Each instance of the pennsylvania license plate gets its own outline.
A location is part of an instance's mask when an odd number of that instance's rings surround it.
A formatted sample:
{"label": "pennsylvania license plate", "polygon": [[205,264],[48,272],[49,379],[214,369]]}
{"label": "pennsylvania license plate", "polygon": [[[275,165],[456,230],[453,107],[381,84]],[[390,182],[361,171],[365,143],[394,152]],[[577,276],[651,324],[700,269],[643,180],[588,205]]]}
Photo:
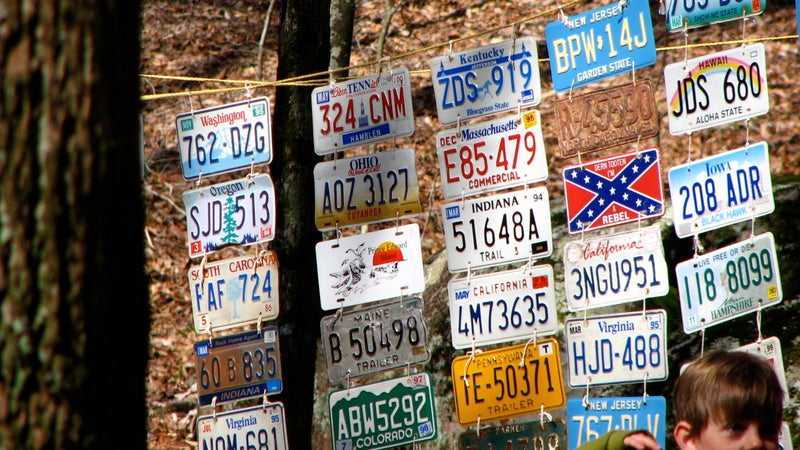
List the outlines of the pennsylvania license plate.
{"label": "pennsylvania license plate", "polygon": [[624,74],[631,74],[633,70],[643,68],[654,64],[656,60],[656,49],[648,0],[629,0],[624,8],[621,2],[617,2],[573,16],[568,17],[567,23],[557,20],[546,25],[545,32],[554,89],[558,92],[569,90],[607,78]]}
{"label": "pennsylvania license plate", "polygon": [[617,397],[595,398],[589,399],[589,408],[585,407],[582,398],[570,398],[567,402],[567,420],[568,450],[574,450],[587,441],[594,440],[607,433],[616,430],[647,430],[663,448],[667,448],[665,444],[666,438],[666,399],[661,396],[648,396],[644,402],[642,395],[637,397]]}
{"label": "pennsylvania license plate", "polygon": [[744,18],[761,14],[766,9],[767,0],[667,0],[666,21],[667,31],[676,32],[705,25]]}
{"label": "pennsylvania license plate", "polygon": [[283,404],[279,402],[266,403],[268,404],[221,412],[199,417],[197,421],[198,444],[197,448],[202,450],[225,449],[258,449],[283,450],[288,449],[288,444]]}
{"label": "pennsylvania license plate", "polygon": [[786,382],[785,368],[782,356],[782,350],[780,340],[776,337],[768,337],[758,341],[737,348],[734,350],[742,351],[759,355],[769,361],[775,371],[785,395],[784,399],[788,401],[788,388]]}
{"label": "pennsylvania license plate", "polygon": [[769,98],[764,44],[757,43],[667,65],[664,71],[669,128],[671,135],[679,135],[734,122],[738,122],[760,115],[766,114],[769,110]]}
{"label": "pennsylvania license plate", "polygon": [[268,98],[259,98],[181,114],[176,116],[176,125],[183,175],[185,179],[193,179],[249,167],[253,164],[269,164],[272,159],[272,132],[270,120],[270,106]]}
{"label": "pennsylvania license plate", "polygon": [[685,164],[672,167],[668,174],[669,184],[673,208],[675,233],[681,238],[694,235],[735,223],[772,213],[775,208],[769,164],[768,146],[766,142],[760,142],[747,147],[734,150]]}
{"label": "pennsylvania license plate", "polygon": [[456,124],[457,122],[513,110],[521,106],[526,107],[538,105],[541,101],[541,89],[536,40],[532,37],[521,37],[516,39],[460,52],[432,58],[430,62],[430,66],[439,122],[444,125]]}
{"label": "pennsylvania license plate", "polygon": [[768,232],[677,264],[676,268],[684,331],[688,334],[702,329],[755,311],[760,308],[771,306],[782,301],[782,290],[773,234]]}
{"label": "pennsylvania license plate", "polygon": [[485,427],[481,426],[478,431],[465,432],[459,435],[458,449],[465,450],[503,450],[558,449],[566,442],[565,426],[562,420],[553,420],[545,422],[537,421]]}

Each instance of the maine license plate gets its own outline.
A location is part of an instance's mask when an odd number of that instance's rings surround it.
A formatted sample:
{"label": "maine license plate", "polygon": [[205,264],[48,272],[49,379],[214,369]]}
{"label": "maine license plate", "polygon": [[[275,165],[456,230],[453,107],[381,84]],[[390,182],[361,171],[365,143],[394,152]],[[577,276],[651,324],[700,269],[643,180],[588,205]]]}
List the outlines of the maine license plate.
{"label": "maine license plate", "polygon": [[439,122],[445,126],[470,119],[536,105],[541,102],[541,89],[536,40],[532,37],[521,37],[516,39],[433,58],[429,61]]}
{"label": "maine license plate", "polygon": [[759,355],[769,361],[775,371],[785,395],[784,399],[788,400],[788,388],[786,382],[785,368],[782,356],[782,351],[780,341],[777,337],[768,337],[756,342],[744,345],[737,348],[734,350],[742,351]]}
{"label": "maine license plate", "polygon": [[635,70],[654,64],[656,60],[656,49],[648,0],[629,0],[626,7],[618,2],[569,17],[567,23],[557,20],[546,25],[545,33],[554,88],[558,92],[569,90],[607,78],[623,74],[630,74]]}
{"label": "maine license plate", "polygon": [[261,174],[251,178],[244,178],[184,192],[183,196],[187,217],[188,246],[190,257],[196,257],[213,252],[226,245],[248,245],[270,241],[274,238],[275,228],[275,189],[269,174]]}
{"label": "maine license plate", "polygon": [[260,320],[271,320],[277,318],[279,311],[278,267],[277,254],[273,251],[268,251],[260,256],[244,256],[190,267],[188,275],[195,331],[199,333],[223,330],[238,326],[256,323]]}
{"label": "maine license plate", "polygon": [[314,168],[315,190],[315,215],[317,228],[321,231],[328,231],[341,227],[414,217],[420,214],[419,185],[415,163],[414,149],[406,148],[355,157],[318,163]]}
{"label": "maine license plate", "polygon": [[687,29],[732,20],[741,19],[763,13],[768,0],[667,0],[666,21],[667,30],[673,32],[683,31]]}
{"label": "maine license plate", "polygon": [[380,74],[371,75],[316,88],[312,91],[312,116],[314,131],[313,135],[315,152],[320,155],[328,154],[350,148],[372,144],[399,137],[410,136],[414,131],[414,113],[412,104],[410,75],[407,67],[396,70],[386,70]]}
{"label": "maine license plate", "polygon": [[769,109],[769,100],[764,46],[761,42],[667,65],[664,71],[669,128],[671,135],[678,135],[747,119],[767,113]]}
{"label": "maine license plate", "polygon": [[[479,419],[484,422],[538,413],[542,410],[558,409],[565,405],[566,399],[561,369],[560,352],[558,342],[555,338],[538,339],[535,344],[522,344],[490,350],[475,354],[473,358],[466,355],[456,357],[451,364],[451,372],[457,419],[461,425],[474,425]],[[520,360],[524,362],[520,368]]]}
{"label": "maine license plate", "polygon": [[569,309],[575,311],[612,305],[666,295],[669,291],[668,272],[661,236],[660,226],[656,225],[616,234],[601,236],[586,240],[568,242],[564,247],[563,257],[565,293]]}
{"label": "maine license plate", "polygon": [[272,132],[270,120],[270,106],[268,98],[258,98],[176,115],[176,125],[183,176],[188,180],[250,167],[254,164],[270,163],[272,159]]}
{"label": "maine license plate", "polygon": [[767,142],[760,142],[746,147],[730,151],[685,164],[672,167],[668,173],[669,185],[674,218],[674,226],[677,236],[683,238],[746,220],[772,213],[775,208],[769,164],[768,146]]}
{"label": "maine license plate", "polygon": [[230,402],[260,396],[264,393],[273,394],[282,392],[281,362],[277,327],[267,327],[260,333],[256,331],[247,332],[201,341],[195,343],[198,398],[200,406],[210,405],[216,396],[216,403]]}
{"label": "maine license plate", "polygon": [[317,268],[322,310],[328,310],[424,292],[424,277],[419,226],[415,224],[411,224],[320,242],[316,246]]}
{"label": "maine license plate", "polygon": [[647,430],[663,448],[667,448],[665,444],[666,438],[666,399],[662,396],[648,396],[644,402],[642,395],[637,397],[620,397],[590,398],[588,409],[583,403],[583,398],[570,398],[567,402],[566,414],[567,420],[568,450],[574,450],[579,446],[588,441],[593,440],[609,432],[617,430]]}
{"label": "maine license plate", "polygon": [[199,417],[197,421],[198,443],[197,448],[202,450],[223,449],[260,449],[283,450],[288,449],[288,445],[283,404],[279,402],[272,402],[267,404],[211,414]]}
{"label": "maine license plate", "polygon": [[657,147],[631,153],[619,155],[574,166],[564,167],[563,172],[568,230],[572,234],[659,217],[664,214],[664,202],[660,162]]}
{"label": "maine license plate", "polygon": [[442,188],[445,198],[449,200],[481,193],[525,185],[544,180],[548,177],[547,163],[540,114],[537,110],[524,113],[523,121],[515,116],[476,124],[463,126],[458,130],[452,128],[444,130],[437,135],[437,152],[440,165]]}
{"label": "maine license plate", "polygon": [[400,367],[404,368],[409,364],[417,364],[427,362],[430,358],[430,353],[427,347],[427,332],[422,312],[423,302],[421,297],[408,297],[403,299],[374,305],[365,308],[351,309],[346,312],[324,317],[320,324],[329,377],[331,383],[338,383],[349,377],[361,376]]}
{"label": "maine license plate", "polygon": [[449,270],[454,273],[471,269],[493,266],[525,260],[549,256],[552,252],[552,235],[548,189],[542,185],[537,187],[447,204],[443,206],[445,240]]}
{"label": "maine license plate", "polygon": [[438,433],[436,412],[431,377],[427,371],[334,392],[329,397],[331,427],[333,448],[339,450],[385,449],[435,439]]}
{"label": "maine license plate", "polygon": [[507,342],[514,340],[554,335],[558,329],[558,321],[554,290],[555,286],[552,265],[535,265],[526,270],[511,270],[466,278],[452,279],[448,284],[452,344],[454,348],[461,349]]}
{"label": "maine license plate", "polygon": [[768,232],[677,264],[676,268],[684,331],[688,334],[702,329],[755,311],[761,307],[766,307],[779,303],[782,299],[782,289],[773,234]]}
{"label": "maine license plate", "polygon": [[536,421],[484,427],[482,426],[479,430],[460,433],[457,450],[516,450],[543,449],[548,448],[556,450],[566,441],[565,426],[563,420],[553,420],[545,422],[536,419]]}

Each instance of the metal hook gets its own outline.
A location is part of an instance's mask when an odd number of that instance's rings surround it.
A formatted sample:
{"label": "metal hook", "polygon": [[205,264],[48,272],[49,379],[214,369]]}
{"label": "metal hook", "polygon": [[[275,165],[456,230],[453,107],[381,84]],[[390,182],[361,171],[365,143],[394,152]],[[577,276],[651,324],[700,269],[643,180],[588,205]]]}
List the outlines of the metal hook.
{"label": "metal hook", "polygon": [[705,332],[705,320],[703,317],[700,322],[701,324],[701,328],[700,332],[701,336],[701,347],[700,356],[702,357],[704,352]]}
{"label": "metal hook", "polygon": [[572,99],[572,94],[574,86],[575,81],[574,77],[571,82],[571,84],[568,96],[568,99],[571,103]]}
{"label": "metal hook", "polygon": [[448,59],[449,57],[449,62],[452,62],[453,60],[453,42],[452,38],[449,42],[449,49],[447,53]]}
{"label": "metal hook", "polygon": [[758,305],[756,317],[757,329],[757,339],[756,343],[759,344],[759,350],[760,348],[760,344],[762,340],[761,319],[762,319],[762,300],[758,300]]}
{"label": "metal hook", "polygon": [[543,430],[544,428],[544,424],[549,422],[553,420],[553,416],[545,411],[543,402],[540,405],[540,411],[539,415],[540,419],[540,426]]}
{"label": "metal hook", "polygon": [[591,380],[591,376],[590,375],[587,379],[586,389],[585,394],[582,400],[582,403],[585,409],[589,409],[590,405],[589,398],[589,392]]}
{"label": "metal hook", "polygon": [[533,343],[533,347],[535,348],[537,343],[537,337],[538,331],[536,327],[534,327],[533,334],[532,338],[527,341],[523,349],[522,355],[518,365],[521,368],[525,366],[525,358],[527,354],[527,351],[529,344]]}
{"label": "metal hook", "polygon": [[[636,86],[635,69],[635,60],[633,60],[632,63],[631,74],[632,78],[633,86]],[[620,1],[624,1],[626,0],[622,0]]]}
{"label": "metal hook", "polygon": [[212,409],[212,417],[215,422],[217,420],[216,413],[216,407],[217,397],[215,394],[212,398],[211,405],[210,405]]}
{"label": "metal hook", "polygon": [[648,398],[647,389],[647,380],[649,376],[649,371],[646,371],[644,376],[643,383],[643,404],[646,405],[647,403],[647,396]]}
{"label": "metal hook", "polygon": [[263,317],[262,312],[259,312],[259,315],[257,325],[257,335],[262,335],[263,332],[262,327],[262,323]]}
{"label": "metal hook", "polygon": [[263,407],[263,411],[266,413],[268,407],[269,401],[267,395],[267,389],[264,389],[263,392],[262,396],[263,400],[262,405]]}
{"label": "metal hook", "polygon": [[747,20],[746,13],[746,7],[742,6],[742,41],[741,46],[743,47],[745,46],[746,34],[746,24]]}
{"label": "metal hook", "polygon": [[479,414],[477,418],[476,429],[476,436],[479,440],[480,438],[480,420],[481,418]]}

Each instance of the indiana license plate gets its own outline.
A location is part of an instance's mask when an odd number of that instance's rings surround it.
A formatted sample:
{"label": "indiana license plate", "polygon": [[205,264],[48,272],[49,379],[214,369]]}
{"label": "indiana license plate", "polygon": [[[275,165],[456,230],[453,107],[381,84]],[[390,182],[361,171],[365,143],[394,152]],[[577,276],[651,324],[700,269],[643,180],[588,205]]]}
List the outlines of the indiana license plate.
{"label": "indiana license plate", "polygon": [[767,0],[667,0],[666,19],[667,31],[676,32],[705,25],[744,18],[761,14],[766,8]]}
{"label": "indiana license plate", "polygon": [[755,342],[738,347],[735,350],[756,354],[764,358],[769,361],[775,371],[785,396],[784,399],[785,401],[789,399],[789,393],[786,381],[785,368],[782,356],[782,350],[780,340],[776,337],[767,337]]}
{"label": "indiana license plate", "polygon": [[465,432],[459,435],[458,445],[457,449],[466,450],[505,450],[558,449],[566,442],[565,426],[563,420],[553,420],[545,422],[539,420],[535,421],[485,427],[481,426],[480,430]]}
{"label": "indiana license plate", "polygon": [[206,415],[199,417],[197,421],[198,444],[197,448],[201,450],[228,449],[267,449],[284,450],[288,449],[288,444],[283,404],[279,402],[272,402],[267,404]]}
{"label": "indiana license plate", "polygon": [[616,430],[647,430],[663,448],[667,448],[665,444],[666,438],[666,399],[661,396],[647,396],[645,401],[641,395],[637,397],[617,397],[595,398],[589,399],[589,407],[584,406],[582,398],[570,398],[567,402],[566,414],[567,420],[568,450],[574,450],[579,446],[588,441],[594,440],[607,433]]}

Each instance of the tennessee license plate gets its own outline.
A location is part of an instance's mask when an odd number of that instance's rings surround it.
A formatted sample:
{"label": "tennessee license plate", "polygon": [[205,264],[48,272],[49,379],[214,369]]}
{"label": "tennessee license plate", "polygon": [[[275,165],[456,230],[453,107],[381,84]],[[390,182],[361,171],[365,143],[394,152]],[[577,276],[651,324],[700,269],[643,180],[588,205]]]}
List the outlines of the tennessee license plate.
{"label": "tennessee license plate", "polygon": [[615,430],[647,430],[663,448],[667,448],[665,444],[666,438],[666,399],[661,396],[648,396],[644,402],[642,395],[637,397],[620,397],[590,398],[588,408],[584,406],[582,398],[570,398],[567,402],[566,414],[567,420],[568,450],[574,450],[585,442],[596,439],[602,435]]}
{"label": "tennessee license plate", "polygon": [[384,70],[381,74],[377,74],[315,88],[312,93],[312,118],[314,130],[314,146],[316,154],[323,155],[350,148],[372,144],[398,137],[410,136],[414,131],[414,121],[409,70],[405,67],[398,70]]}
{"label": "tennessee license plate", "polygon": [[742,351],[759,355],[769,361],[775,371],[785,395],[784,400],[788,399],[788,388],[786,382],[785,368],[782,356],[782,352],[780,340],[776,337],[767,337],[755,342],[738,347],[734,350]]}
{"label": "tennessee license plate", "polygon": [[629,0],[624,7],[618,2],[569,17],[566,24],[560,20],[546,24],[545,33],[554,88],[557,92],[569,90],[607,78],[623,74],[630,74],[633,70],[643,68],[656,63],[656,51],[648,0]]}
{"label": "tennessee license plate", "polygon": [[688,334],[699,330],[755,311],[761,307],[766,307],[779,303],[782,299],[782,290],[773,234],[768,232],[677,264],[676,268],[684,331]]}
{"label": "tennessee license plate", "polygon": [[671,135],[679,135],[734,122],[739,122],[759,115],[766,114],[769,110],[769,99],[764,46],[761,42],[667,65],[664,71],[669,128]]}
{"label": "tennessee license plate", "polygon": [[666,21],[667,31],[676,32],[705,25],[743,18],[761,14],[766,8],[767,0],[667,0]]}
{"label": "tennessee license plate", "polygon": [[197,448],[202,450],[225,449],[269,449],[284,450],[288,448],[284,409],[282,402],[272,402],[266,404],[207,415],[199,417],[197,421],[198,444]]}
{"label": "tennessee license plate", "polygon": [[772,213],[775,208],[772,186],[767,142],[760,142],[747,147],[734,150],[670,168],[668,175],[674,219],[674,227],[677,235],[682,238],[719,228],[728,225]]}
{"label": "tennessee license plate", "polygon": [[536,40],[531,37],[522,37],[512,40],[433,58],[429,61],[439,123],[445,125],[454,124],[460,121],[515,110],[521,106],[525,107],[538,105],[541,100],[541,89]]}
{"label": "tennessee license plate", "polygon": [[259,98],[181,114],[176,116],[176,125],[183,177],[188,180],[249,167],[253,164],[269,164],[272,159],[272,132],[270,120],[270,106],[268,98]]}
{"label": "tennessee license plate", "polygon": [[506,450],[553,449],[559,449],[566,441],[565,426],[562,420],[554,420],[543,422],[538,420],[533,422],[529,422],[483,427],[476,431],[465,432],[459,435],[458,449],[467,450]]}
{"label": "tennessee license plate", "polygon": [[185,191],[183,196],[187,217],[188,247],[190,257],[198,257],[229,245],[249,245],[270,241],[274,238],[275,228],[275,189],[269,174],[260,174],[251,179],[245,178],[192,190]]}

